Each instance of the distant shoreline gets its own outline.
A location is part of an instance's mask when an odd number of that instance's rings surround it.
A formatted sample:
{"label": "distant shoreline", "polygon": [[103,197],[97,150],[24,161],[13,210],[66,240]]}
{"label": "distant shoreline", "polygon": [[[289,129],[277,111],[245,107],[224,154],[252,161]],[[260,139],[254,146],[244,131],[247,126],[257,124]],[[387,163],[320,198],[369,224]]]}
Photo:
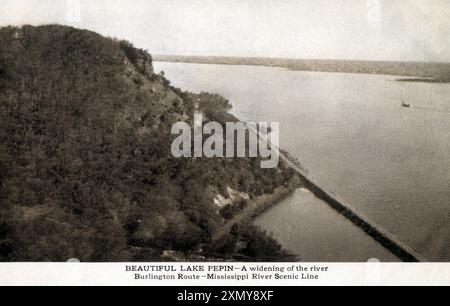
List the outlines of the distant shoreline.
{"label": "distant shoreline", "polygon": [[247,57],[228,57],[206,56],[183,56],[161,55],[154,55],[153,60],[159,62],[187,63],[196,64],[237,65],[242,65],[272,67],[284,68],[293,71],[328,72],[333,73],[355,73],[375,75],[388,75],[406,77],[400,78],[396,81],[409,82],[440,83],[450,83],[450,63],[399,62],[364,61],[342,60],[314,60],[271,58]]}
{"label": "distant shoreline", "polygon": [[401,79],[397,79],[397,81],[404,82],[412,82],[429,83],[450,83],[450,80],[448,79],[444,79],[426,78],[403,78]]}

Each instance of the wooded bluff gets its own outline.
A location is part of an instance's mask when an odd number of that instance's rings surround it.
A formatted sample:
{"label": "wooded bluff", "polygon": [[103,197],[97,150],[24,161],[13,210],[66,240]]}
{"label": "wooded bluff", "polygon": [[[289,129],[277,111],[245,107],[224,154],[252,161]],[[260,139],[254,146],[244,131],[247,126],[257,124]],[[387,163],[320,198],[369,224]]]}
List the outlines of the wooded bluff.
{"label": "wooded bluff", "polygon": [[[253,226],[237,226],[218,242],[211,238],[226,222],[221,211],[226,210],[228,220],[250,201],[258,196],[270,194],[278,187],[287,185],[295,174],[282,163],[277,168],[261,170],[259,158],[204,158],[186,159],[173,157],[171,153],[171,127],[175,122],[191,120],[196,104],[207,120],[223,121],[237,120],[227,113],[232,105],[222,96],[205,92],[196,94],[173,87],[163,74],[154,74],[151,55],[125,41],[105,37],[89,31],[55,25],[41,26],[6,27],[0,29],[0,261],[65,261],[70,258],[78,258],[83,261],[246,260],[283,260],[289,256],[276,241]],[[248,194],[249,200],[234,207],[219,208],[213,203],[217,194],[226,195],[227,188]]]}

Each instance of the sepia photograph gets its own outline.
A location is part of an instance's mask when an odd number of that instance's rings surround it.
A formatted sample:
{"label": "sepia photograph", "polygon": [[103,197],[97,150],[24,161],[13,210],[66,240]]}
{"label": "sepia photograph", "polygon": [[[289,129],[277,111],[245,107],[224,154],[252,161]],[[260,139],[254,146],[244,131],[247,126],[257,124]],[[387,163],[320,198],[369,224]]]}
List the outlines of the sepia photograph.
{"label": "sepia photograph", "polygon": [[[213,263],[244,264],[238,271],[245,274],[245,263],[257,264],[254,271],[275,273],[273,279],[318,280],[315,273],[331,271],[320,263],[450,263],[450,2],[445,0],[240,0],[60,0],[0,0],[0,261],[5,269],[15,263],[87,263],[128,263],[123,272],[226,273],[200,276],[196,279],[242,279],[226,266],[206,266]],[[277,264],[295,267],[298,274],[283,275]],[[152,279],[157,274],[133,275],[134,279]],[[163,266],[134,266],[145,261]],[[300,263],[320,264],[304,270]],[[250,279],[264,279],[264,275],[249,274]],[[164,263],[182,264],[169,268]]]}

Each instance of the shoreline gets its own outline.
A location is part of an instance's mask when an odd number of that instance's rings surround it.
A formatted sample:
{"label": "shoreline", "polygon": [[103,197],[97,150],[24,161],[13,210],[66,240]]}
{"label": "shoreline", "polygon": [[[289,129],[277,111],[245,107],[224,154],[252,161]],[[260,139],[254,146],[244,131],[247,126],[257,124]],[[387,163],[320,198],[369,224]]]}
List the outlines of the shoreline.
{"label": "shoreline", "polygon": [[[328,206],[336,211],[367,234],[400,259],[405,262],[428,262],[429,260],[411,248],[375,222],[341,199],[335,194],[326,190],[325,188],[321,187],[308,176],[307,171],[304,170],[298,160],[291,156],[289,153],[278,148],[278,153],[281,161],[285,166],[294,170],[296,174],[293,179],[299,178],[297,186],[306,188],[311,192],[319,199],[324,201]],[[270,203],[259,211],[258,215],[262,213],[276,203]],[[258,131],[252,130],[257,136],[262,138],[269,143],[268,139],[260,135]]]}
{"label": "shoreline", "polygon": [[325,202],[329,206],[347,219],[363,231],[404,262],[429,262],[429,260],[411,248],[396,237],[377,224],[372,220],[341,199],[339,199],[337,195],[328,191],[321,187],[306,175],[299,167],[289,160],[289,157],[280,154],[281,159],[293,168],[301,178],[305,185],[304,187],[314,194],[319,199]]}
{"label": "shoreline", "polygon": [[404,82],[423,83],[442,84],[446,84],[450,83],[450,80],[435,78],[419,78],[413,77],[411,78],[405,78],[397,79],[396,81],[400,82]]}
{"label": "shoreline", "polygon": [[304,186],[304,184],[299,176],[296,174],[290,181],[287,186],[281,186],[276,188],[272,194],[264,194],[249,201],[248,206],[239,212],[231,219],[226,221],[223,227],[211,237],[211,241],[215,241],[220,240],[223,236],[227,235],[234,225],[238,225],[240,226],[254,221],[257,217],[276,205],[282,202],[286,198],[290,196],[295,190]]}
{"label": "shoreline", "polygon": [[[376,241],[393,254],[403,261],[408,262],[428,262],[427,258],[417,252],[352,206],[339,198],[335,193],[327,191],[314,181],[298,161],[288,153],[277,147],[280,160],[286,168],[289,168],[295,172],[292,178],[285,182],[283,186],[278,187],[270,194],[266,194],[253,198],[247,206],[235,214],[231,219],[224,222],[222,227],[212,234],[210,241],[212,242],[217,241],[229,234],[234,225],[240,225],[249,223],[273,206],[279,203],[299,187],[303,187],[307,189],[319,199],[324,201],[328,206],[336,211]],[[250,130],[269,144],[273,146],[265,135],[261,135],[258,131],[251,127]],[[234,115],[227,113],[225,117],[229,121],[243,122]]]}
{"label": "shoreline", "polygon": [[[377,75],[382,75],[398,77],[396,81],[403,82],[413,82],[436,83],[441,84],[450,83],[450,80],[435,74],[431,73],[420,74],[419,72],[402,72],[386,71],[374,69],[369,69],[368,67],[360,68],[347,68],[330,66],[323,68],[315,68],[310,66],[307,62],[316,63],[326,63],[330,62],[337,63],[363,63],[368,64],[373,63],[384,64],[387,62],[367,61],[329,60],[310,60],[288,59],[252,58],[204,57],[191,56],[154,56],[153,61],[158,62],[209,65],[242,66],[264,67],[285,69],[289,71],[314,72],[339,73],[354,74]],[[405,65],[447,65],[450,74],[450,63],[426,63],[404,62],[393,62]],[[265,60],[273,62],[260,62]]]}

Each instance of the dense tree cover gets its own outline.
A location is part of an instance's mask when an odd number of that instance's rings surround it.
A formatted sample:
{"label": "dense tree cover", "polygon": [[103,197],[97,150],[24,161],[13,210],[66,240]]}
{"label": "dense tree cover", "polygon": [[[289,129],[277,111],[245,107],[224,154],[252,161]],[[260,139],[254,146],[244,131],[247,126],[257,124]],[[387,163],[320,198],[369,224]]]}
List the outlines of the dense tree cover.
{"label": "dense tree cover", "polygon": [[[9,27],[0,29],[0,261],[63,261],[75,257],[85,261],[160,260],[163,250],[174,250],[187,254],[207,255],[203,250],[205,245],[211,245],[211,235],[224,221],[213,204],[215,193],[223,193],[227,186],[249,193],[251,197],[271,192],[278,186],[287,182],[293,173],[286,169],[260,169],[258,159],[177,159],[171,156],[170,145],[173,137],[170,133],[172,123],[188,118],[192,115],[195,101],[201,101],[209,118],[226,118],[230,104],[222,97],[205,93],[195,95],[172,87],[164,77],[153,74],[150,55],[126,42],[105,38],[93,32],[53,25],[39,27],[25,26],[21,28]],[[249,242],[244,252],[249,260],[256,257],[277,258],[284,255],[278,244],[261,233],[240,231]],[[208,251],[216,257],[228,258],[230,250],[212,246]],[[230,241],[238,239],[235,233],[229,237]]]}

